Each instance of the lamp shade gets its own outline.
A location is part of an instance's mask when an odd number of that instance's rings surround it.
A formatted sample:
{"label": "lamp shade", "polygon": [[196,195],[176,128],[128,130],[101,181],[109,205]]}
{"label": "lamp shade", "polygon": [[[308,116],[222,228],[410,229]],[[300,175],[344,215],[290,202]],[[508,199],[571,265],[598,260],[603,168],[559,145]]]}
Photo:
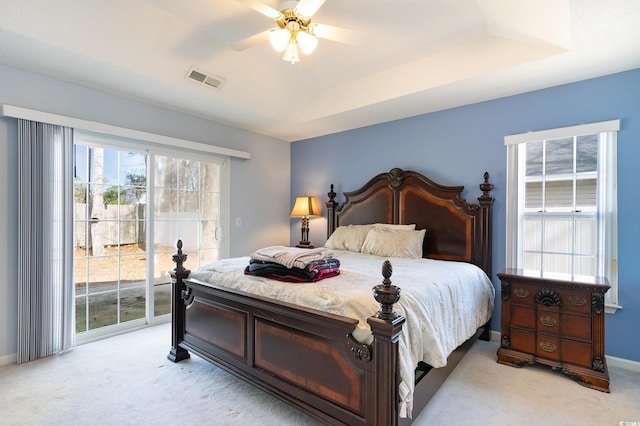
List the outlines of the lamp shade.
{"label": "lamp shade", "polygon": [[305,55],[310,55],[314,51],[318,44],[318,40],[315,36],[308,33],[304,31],[300,31],[297,35],[296,39],[301,50]]}
{"label": "lamp shade", "polygon": [[276,29],[272,30],[269,34],[269,40],[272,46],[276,51],[280,52],[284,52],[288,44],[291,37],[291,33],[288,29],[284,28],[285,29]]}
{"label": "lamp shade", "polygon": [[305,195],[297,197],[293,208],[289,216],[290,217],[300,217],[319,216],[320,212],[315,197]]}
{"label": "lamp shade", "polygon": [[283,56],[283,60],[293,63],[299,62],[299,60],[298,49],[296,40],[292,38],[289,42],[286,48]]}

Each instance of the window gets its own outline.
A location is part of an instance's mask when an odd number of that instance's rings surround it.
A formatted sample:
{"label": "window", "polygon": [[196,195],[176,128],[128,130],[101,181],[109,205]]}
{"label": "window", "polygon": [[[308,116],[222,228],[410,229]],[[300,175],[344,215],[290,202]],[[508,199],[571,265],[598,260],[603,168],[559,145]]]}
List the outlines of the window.
{"label": "window", "polygon": [[227,251],[222,242],[222,224],[228,216],[222,198],[227,196],[228,167],[226,158],[166,149],[160,150],[135,141],[77,131],[74,146],[74,268],[76,332],[79,343],[167,318],[170,313],[171,280],[168,271],[175,266],[172,260],[177,239],[184,239],[184,251],[189,255],[189,267],[194,268],[205,262],[219,259]]}
{"label": "window", "polygon": [[504,141],[508,148],[507,189],[507,267],[579,276],[605,276],[612,287],[606,295],[607,312],[618,310],[617,285],[616,139],[619,120],[606,122],[507,136]]}

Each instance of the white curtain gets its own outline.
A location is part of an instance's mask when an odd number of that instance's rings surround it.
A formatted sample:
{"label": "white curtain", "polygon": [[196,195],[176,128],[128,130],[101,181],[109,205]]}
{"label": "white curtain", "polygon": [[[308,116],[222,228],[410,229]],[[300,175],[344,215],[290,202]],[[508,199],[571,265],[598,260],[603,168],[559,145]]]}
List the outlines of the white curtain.
{"label": "white curtain", "polygon": [[73,287],[73,129],[65,127],[18,119],[19,175],[18,189],[19,197],[18,228],[19,235],[18,250],[18,332],[17,362],[21,363],[63,352],[72,348],[74,335]]}

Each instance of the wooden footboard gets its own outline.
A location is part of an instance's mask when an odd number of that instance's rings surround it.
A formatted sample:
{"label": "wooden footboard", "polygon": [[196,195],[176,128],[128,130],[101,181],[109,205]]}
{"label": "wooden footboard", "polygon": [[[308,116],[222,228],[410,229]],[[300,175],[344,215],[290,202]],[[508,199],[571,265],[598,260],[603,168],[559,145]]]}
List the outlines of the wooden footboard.
{"label": "wooden footboard", "polygon": [[374,338],[372,345],[363,345],[353,339],[352,334],[357,324],[356,320],[284,303],[187,278],[190,272],[182,266],[187,257],[178,241],[178,253],[173,257],[177,267],[171,272],[173,285],[172,308],[172,346],[168,358],[175,362],[188,358],[190,351],[308,413],[328,424],[396,425],[398,421],[397,369],[398,340],[405,318],[394,313],[392,307],[399,297],[400,289],[390,284],[391,266],[387,261],[383,267],[384,282],[374,288],[375,297],[381,305],[380,311],[368,319]]}

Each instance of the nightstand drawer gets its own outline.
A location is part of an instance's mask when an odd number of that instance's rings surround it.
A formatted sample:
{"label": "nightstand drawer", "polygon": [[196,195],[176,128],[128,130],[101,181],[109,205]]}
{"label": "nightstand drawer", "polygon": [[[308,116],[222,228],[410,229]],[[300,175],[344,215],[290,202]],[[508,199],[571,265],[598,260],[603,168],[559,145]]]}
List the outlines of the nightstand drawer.
{"label": "nightstand drawer", "polygon": [[555,360],[560,360],[562,355],[561,342],[560,338],[547,335],[540,334],[537,336],[536,349],[536,355],[545,358]]}
{"label": "nightstand drawer", "polygon": [[510,345],[511,349],[524,352],[531,353],[535,353],[536,341],[536,333],[527,331],[514,328],[510,328]]}
{"label": "nightstand drawer", "polygon": [[511,292],[512,300],[514,304],[520,304],[530,306],[535,306],[534,296],[539,289],[539,287],[531,285],[514,282],[511,286]]}
{"label": "nightstand drawer", "polygon": [[560,314],[557,312],[546,311],[542,310],[538,310],[536,318],[537,320],[536,325],[536,329],[541,332],[559,335],[561,330],[561,325]]}
{"label": "nightstand drawer", "polygon": [[592,368],[592,358],[591,345],[587,343],[584,343],[567,339],[563,339],[562,344],[562,360],[569,363],[582,366],[588,368]]}
{"label": "nightstand drawer", "polygon": [[571,312],[580,313],[588,315],[590,314],[592,308],[591,297],[591,293],[583,291],[561,290],[560,293],[563,304],[563,310],[566,312]]}
{"label": "nightstand drawer", "polygon": [[562,324],[562,335],[564,336],[583,340],[587,342],[591,342],[592,336],[591,324],[592,320],[590,317],[574,315],[563,315]]}
{"label": "nightstand drawer", "polygon": [[527,307],[512,305],[511,308],[511,324],[514,326],[535,330],[536,326],[536,310],[531,307]]}

